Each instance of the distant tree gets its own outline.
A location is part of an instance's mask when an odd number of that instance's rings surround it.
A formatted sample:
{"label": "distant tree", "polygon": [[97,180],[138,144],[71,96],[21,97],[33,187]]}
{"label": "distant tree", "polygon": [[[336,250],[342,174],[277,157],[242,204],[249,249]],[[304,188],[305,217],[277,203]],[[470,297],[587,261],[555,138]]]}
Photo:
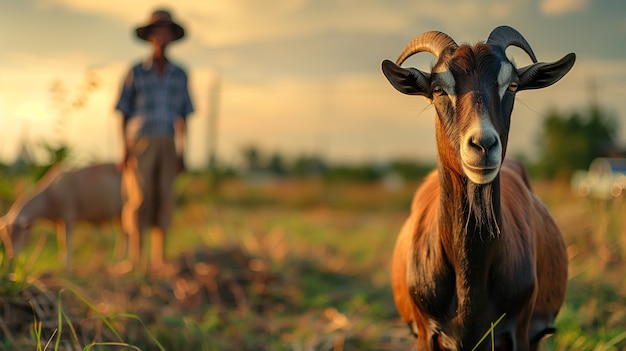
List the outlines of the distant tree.
{"label": "distant tree", "polygon": [[244,159],[244,167],[246,171],[258,171],[262,169],[262,160],[261,162],[262,157],[261,152],[257,146],[253,145],[248,145],[243,148],[241,152]]}
{"label": "distant tree", "polygon": [[285,176],[288,173],[283,156],[279,153],[275,151],[270,157],[268,161],[267,170],[275,175],[281,176]]}
{"label": "distant tree", "polygon": [[302,177],[316,177],[325,174],[329,166],[325,160],[318,156],[301,155],[296,157],[292,164],[292,173],[297,176]]}
{"label": "distant tree", "polygon": [[410,160],[402,159],[400,160],[396,160],[391,162],[390,167],[391,170],[397,173],[406,179],[420,179],[424,177],[434,169],[436,168],[436,165],[428,162],[421,162]]}
{"label": "distant tree", "polygon": [[601,108],[596,104],[592,104],[589,108],[581,112],[573,112],[567,115],[555,110],[549,112],[543,123],[543,128],[537,141],[540,148],[540,157],[537,170],[540,175],[550,178],[561,178],[568,179],[575,169],[586,169],[593,158],[605,155],[607,149],[615,143],[618,124],[616,119]]}
{"label": "distant tree", "polygon": [[377,180],[379,178],[379,174],[375,171],[374,167],[370,167],[370,165],[366,164],[353,165],[347,164],[332,164],[324,175],[324,180],[331,181],[356,181],[369,182]]}

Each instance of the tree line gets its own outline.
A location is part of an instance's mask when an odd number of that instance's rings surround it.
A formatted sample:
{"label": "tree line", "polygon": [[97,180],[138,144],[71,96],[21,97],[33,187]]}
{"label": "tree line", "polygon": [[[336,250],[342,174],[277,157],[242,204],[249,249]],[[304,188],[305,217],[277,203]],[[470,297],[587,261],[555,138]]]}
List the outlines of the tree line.
{"label": "tree line", "polygon": [[[532,177],[539,178],[568,180],[576,169],[586,169],[594,158],[603,156],[626,157],[626,149],[617,144],[619,126],[618,118],[597,104],[592,104],[582,109],[565,112],[552,109],[544,117],[541,129],[536,138],[539,156],[535,159],[528,158],[528,155],[522,155]],[[270,175],[276,177],[316,177],[326,180],[376,181],[393,173],[405,179],[420,179],[436,166],[433,162],[427,162],[417,159],[398,159],[385,162],[337,163],[330,162],[319,155],[303,155],[288,157],[281,153],[264,150],[255,145],[248,145],[241,149],[242,164],[235,165],[217,161],[217,166],[211,170],[216,178],[235,177],[250,173]],[[35,178],[39,178],[50,166],[72,156],[68,146],[62,143],[55,147],[44,143],[43,145],[48,156],[48,162],[42,165],[26,165],[17,172],[35,174]],[[7,171],[11,169],[8,165],[0,165],[0,169]]]}
{"label": "tree line", "polygon": [[[543,119],[542,127],[536,138],[538,149],[538,157],[533,159],[521,154],[532,176],[537,178],[569,180],[575,170],[586,169],[595,157],[626,157],[626,147],[618,145],[618,135],[619,125],[617,117],[597,104],[593,103],[583,109],[568,111],[550,110]],[[299,156],[290,160],[278,152],[267,152],[253,145],[242,148],[242,156],[244,163],[241,170],[249,172],[265,172],[281,176],[322,176],[329,179],[377,180],[392,172],[408,179],[421,178],[434,168],[434,164],[414,159],[392,160],[386,163],[332,164],[317,156]]]}
{"label": "tree line", "polygon": [[555,110],[550,111],[544,119],[542,129],[537,138],[537,142],[539,146],[539,158],[533,169],[537,176],[550,179],[569,179],[576,169],[587,169],[593,159],[599,157],[626,157],[626,149],[618,144],[617,135],[619,128],[618,118],[597,104],[593,103],[586,108],[570,112],[563,112]]}

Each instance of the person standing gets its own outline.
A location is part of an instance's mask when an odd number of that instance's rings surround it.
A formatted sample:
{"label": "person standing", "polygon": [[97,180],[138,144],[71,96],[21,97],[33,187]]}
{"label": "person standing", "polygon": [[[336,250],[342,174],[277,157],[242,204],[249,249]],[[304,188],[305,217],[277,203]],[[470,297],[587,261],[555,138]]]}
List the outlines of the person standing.
{"label": "person standing", "polygon": [[153,12],[147,25],[136,28],[136,34],[139,39],[149,42],[152,47],[152,54],[148,59],[133,66],[127,74],[116,107],[122,116],[122,129],[124,145],[120,166],[122,171],[122,197],[124,201],[122,213],[122,226],[129,238],[128,253],[130,262],[136,265],[140,263],[142,235],[152,228],[150,263],[151,269],[158,269],[163,266],[166,232],[170,226],[174,204],[173,183],[177,174],[185,169],[184,154],[186,139],[186,118],[194,111],[188,88],[188,79],[186,71],[169,60],[165,52],[170,44],[184,37],[185,33],[183,27],[174,21],[169,11],[159,8]]}

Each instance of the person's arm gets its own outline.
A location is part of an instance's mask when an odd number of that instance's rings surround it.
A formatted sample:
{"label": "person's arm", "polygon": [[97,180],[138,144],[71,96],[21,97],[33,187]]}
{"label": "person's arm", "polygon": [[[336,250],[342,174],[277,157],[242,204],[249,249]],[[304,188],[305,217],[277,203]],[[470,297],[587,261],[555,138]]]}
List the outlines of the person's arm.
{"label": "person's arm", "polygon": [[188,88],[189,84],[187,76],[185,72],[184,79],[184,101],[179,111],[179,117],[175,120],[174,125],[176,151],[178,162],[178,171],[181,172],[186,170],[184,159],[184,154],[186,146],[186,119],[194,110]]}
{"label": "person's arm", "polygon": [[186,170],[184,159],[184,155],[186,144],[186,123],[184,118],[180,117],[174,122],[175,140],[177,164],[177,172],[182,172]]}
{"label": "person's arm", "polygon": [[126,128],[128,117],[121,115],[120,120],[121,118],[121,126],[122,148],[122,155],[118,163],[118,169],[123,170],[127,165],[127,163],[130,156],[130,150],[128,142],[128,139],[126,135]]}
{"label": "person's arm", "polygon": [[133,69],[131,69],[125,78],[120,95],[120,96],[115,108],[119,113],[121,121],[122,152],[122,155],[118,163],[118,167],[120,170],[126,167],[130,154],[130,147],[126,133],[127,123],[130,117],[134,112],[136,91],[135,93]]}

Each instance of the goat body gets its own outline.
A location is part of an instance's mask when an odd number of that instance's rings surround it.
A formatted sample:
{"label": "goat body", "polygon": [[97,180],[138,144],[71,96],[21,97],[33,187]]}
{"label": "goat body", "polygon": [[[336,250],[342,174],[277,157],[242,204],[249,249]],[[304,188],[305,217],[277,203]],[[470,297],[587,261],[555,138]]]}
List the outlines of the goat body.
{"label": "goat body", "polygon": [[8,256],[12,256],[19,251],[29,236],[31,227],[34,222],[41,219],[51,221],[57,224],[57,238],[61,252],[65,259],[65,265],[69,264],[68,246],[70,234],[75,224],[79,222],[102,223],[120,218],[122,206],[121,193],[121,175],[115,164],[96,164],[87,167],[70,170],[51,169],[36,187],[34,193],[22,195],[18,197],[6,215],[0,219],[0,234],[5,244]]}
{"label": "goat body", "polygon": [[[546,208],[532,192],[524,166],[519,162],[504,160],[515,93],[520,90],[542,88],[553,84],[566,74],[573,65],[575,57],[571,54],[554,63],[538,63],[526,40],[510,26],[494,29],[486,43],[458,46],[448,35],[438,32],[429,32],[415,38],[402,53],[396,64],[386,60],[382,64],[383,72],[394,87],[402,93],[425,96],[435,107],[439,167],[426,178],[414,197],[411,212],[398,237],[392,259],[391,277],[395,303],[401,316],[416,336],[419,350],[530,350],[536,350],[542,337],[553,332],[552,323],[564,300],[567,280],[567,257],[562,236]],[[398,66],[408,57],[421,51],[431,52],[439,59],[430,73]],[[525,50],[533,60],[533,65],[518,69],[506,58],[505,51],[510,44]],[[494,346],[489,341],[479,344],[481,338],[497,320],[501,320],[494,329]]]}
{"label": "goat body", "polygon": [[[551,324],[563,302],[567,280],[567,261],[564,244],[558,229],[546,208],[531,191],[524,179],[526,175],[518,170],[521,165],[507,160],[500,171],[501,201],[501,232],[494,238],[491,234],[468,231],[472,226],[471,214],[465,213],[461,216],[439,216],[446,210],[441,207],[442,191],[438,171],[434,171],[427,177],[414,197],[411,213],[397,239],[392,262],[392,286],[395,302],[403,319],[425,344],[417,348],[429,350],[431,341],[442,344],[442,349],[457,349],[444,338],[463,339],[464,334],[473,336],[462,344],[473,348],[479,339],[500,316],[505,315],[495,332],[504,340],[500,343],[511,345],[518,339],[536,344],[543,335],[551,330]],[[457,219],[455,225],[437,225],[438,221]]]}

